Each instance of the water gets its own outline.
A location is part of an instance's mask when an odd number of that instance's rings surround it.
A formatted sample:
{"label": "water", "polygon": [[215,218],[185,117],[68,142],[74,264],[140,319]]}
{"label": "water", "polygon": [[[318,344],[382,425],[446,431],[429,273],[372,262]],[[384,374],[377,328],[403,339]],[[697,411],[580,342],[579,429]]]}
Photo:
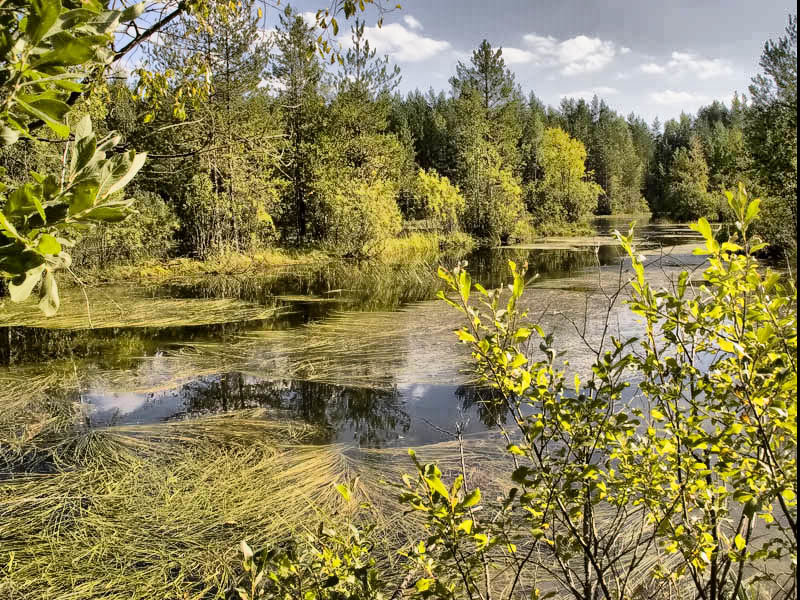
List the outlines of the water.
{"label": "water", "polygon": [[[267,408],[322,427],[326,440],[373,447],[420,445],[450,439],[458,425],[468,434],[490,430],[499,418],[488,391],[472,387],[468,357],[451,332],[460,324],[458,313],[433,297],[441,285],[433,274],[434,265],[381,267],[334,264],[306,271],[295,269],[264,277],[222,277],[148,289],[117,287],[102,290],[115,300],[117,315],[102,313],[108,303],[97,297],[95,322],[110,323],[133,311],[153,309],[152,319],[157,322],[160,311],[174,310],[179,323],[185,301],[200,302],[184,310],[203,312],[204,303],[228,299],[234,304],[215,308],[214,323],[132,327],[71,328],[55,331],[13,327],[15,371],[28,373],[32,382],[44,372],[64,373],[57,381],[35,391],[52,403],[78,406],[81,426],[100,427],[189,419],[200,415],[258,407]],[[484,249],[466,258],[473,279],[493,288],[506,281],[509,258],[541,276],[526,293],[525,302],[569,356],[572,370],[587,369],[592,356],[575,330],[589,340],[597,338],[606,312],[601,290],[615,288],[625,267],[619,247],[607,240],[565,240],[560,244]],[[699,239],[687,227],[643,222],[636,227],[641,246],[653,256],[668,255],[650,273],[659,278],[683,264],[698,264],[686,245]],[[612,312],[612,329],[616,336],[635,332],[635,320],[621,307]],[[628,221],[605,218],[594,223],[599,236],[607,236],[613,229],[628,230]],[[80,310],[80,301],[73,297],[71,310]]]}

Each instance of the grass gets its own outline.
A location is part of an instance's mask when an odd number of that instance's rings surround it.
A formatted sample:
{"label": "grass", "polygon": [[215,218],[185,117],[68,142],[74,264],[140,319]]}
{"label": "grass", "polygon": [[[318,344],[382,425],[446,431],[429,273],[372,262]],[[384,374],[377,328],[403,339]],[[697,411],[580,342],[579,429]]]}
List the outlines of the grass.
{"label": "grass", "polygon": [[148,296],[141,288],[134,286],[107,288],[89,286],[83,290],[71,289],[62,292],[62,305],[57,314],[47,318],[37,308],[35,298],[16,304],[6,300],[0,300],[0,322],[8,326],[21,326],[52,329],[79,329],[137,327],[158,328],[205,325],[270,319],[279,312],[279,308],[260,305],[229,298],[164,298]]}
{"label": "grass", "polygon": [[[398,506],[381,481],[397,479],[410,465],[401,450],[355,450],[340,446],[311,445],[319,431],[269,413],[251,411],[203,418],[188,422],[75,431],[47,449],[47,459],[27,473],[6,473],[0,484],[0,597],[12,599],[171,598],[226,598],[238,575],[237,545],[243,538],[256,548],[314,529],[317,523],[343,510],[333,484],[358,477],[357,498],[373,504],[367,518],[378,521],[377,542],[386,548],[384,560],[392,562],[395,550],[416,533],[414,527],[397,528]],[[476,465],[474,477],[488,483],[501,454],[493,444],[478,441],[468,449],[469,464]],[[458,468],[458,448],[450,443],[426,447],[424,458],[439,461],[445,471]]]}
{"label": "grass", "polygon": [[[81,278],[88,283],[121,282],[163,283],[174,280],[220,276],[259,275],[289,268],[314,268],[333,262],[347,262],[325,251],[313,248],[295,249],[267,248],[246,254],[230,252],[202,260],[187,258],[181,258],[165,261],[148,261],[139,264],[110,266],[99,269],[84,270],[80,272]],[[384,241],[373,261],[389,264],[439,260],[443,253],[466,253],[474,247],[474,240],[466,234],[458,232],[447,234],[417,232]],[[70,280],[65,280],[65,284],[71,284]]]}

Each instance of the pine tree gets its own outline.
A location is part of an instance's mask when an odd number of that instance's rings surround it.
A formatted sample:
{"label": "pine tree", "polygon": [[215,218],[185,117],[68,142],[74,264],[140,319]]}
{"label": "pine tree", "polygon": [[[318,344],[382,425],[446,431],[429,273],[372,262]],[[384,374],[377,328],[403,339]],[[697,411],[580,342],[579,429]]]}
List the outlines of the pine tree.
{"label": "pine tree", "polygon": [[473,52],[470,65],[466,65],[459,60],[456,67],[456,75],[450,79],[450,83],[457,95],[464,94],[471,90],[477,91],[480,95],[483,106],[486,111],[500,107],[511,100],[514,89],[514,74],[505,66],[505,62],[502,56],[502,48],[493,49],[490,43],[484,39],[478,48]]}
{"label": "pine tree", "polygon": [[303,18],[287,9],[280,19],[275,38],[276,46],[279,51],[273,60],[270,72],[273,81],[280,86],[279,99],[284,117],[284,130],[286,141],[283,159],[284,170],[289,180],[289,185],[284,196],[292,206],[282,218],[284,222],[293,222],[296,228],[298,243],[302,244],[306,238],[308,221],[308,197],[311,192],[315,146],[319,139],[324,102],[320,92],[320,84],[323,73],[322,65],[315,51],[315,41],[313,29],[306,24]]}

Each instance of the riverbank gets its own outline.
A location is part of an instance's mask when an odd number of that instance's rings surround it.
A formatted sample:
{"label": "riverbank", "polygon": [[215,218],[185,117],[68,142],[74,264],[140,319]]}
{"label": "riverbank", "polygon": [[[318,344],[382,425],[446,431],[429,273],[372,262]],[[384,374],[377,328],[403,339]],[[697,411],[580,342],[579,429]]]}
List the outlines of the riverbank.
{"label": "riverbank", "polygon": [[[284,248],[267,248],[249,253],[230,252],[202,260],[182,257],[163,261],[152,260],[143,262],[77,270],[79,279],[86,284],[114,283],[118,282],[165,283],[174,280],[214,276],[261,275],[289,267],[317,267],[328,263],[345,262],[349,260],[319,248],[290,249]],[[428,233],[413,233],[409,235],[384,241],[381,246],[367,262],[389,265],[423,262],[434,263],[444,255],[465,255],[478,245],[473,237],[460,232],[450,234]],[[65,277],[65,284],[71,284]]]}

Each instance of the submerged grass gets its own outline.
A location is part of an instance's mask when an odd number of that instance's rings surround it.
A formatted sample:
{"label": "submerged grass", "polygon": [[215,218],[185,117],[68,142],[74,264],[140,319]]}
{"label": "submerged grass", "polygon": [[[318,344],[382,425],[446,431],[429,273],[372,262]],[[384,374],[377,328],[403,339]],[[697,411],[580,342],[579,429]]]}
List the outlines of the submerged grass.
{"label": "submerged grass", "polygon": [[275,316],[280,308],[261,306],[236,299],[166,298],[147,296],[139,289],[132,286],[121,289],[86,288],[83,292],[75,289],[66,291],[59,313],[50,317],[43,316],[33,300],[18,304],[0,300],[0,323],[4,326],[21,326],[51,329],[66,329],[142,327],[158,328],[207,325],[268,319]]}
{"label": "submerged grass", "polygon": [[[315,528],[317,523],[345,510],[332,484],[359,477],[356,489],[359,500],[369,500],[373,508],[366,517],[378,524],[376,542],[384,547],[384,559],[392,563],[394,552],[416,533],[413,523],[401,529],[396,526],[398,506],[381,481],[395,479],[409,467],[400,450],[358,450],[337,446],[312,446],[317,430],[264,412],[243,412],[182,422],[75,432],[50,449],[48,466],[35,472],[8,474],[0,483],[0,597],[14,599],[167,598],[226,598],[238,575],[237,544],[244,538],[254,547],[277,543]],[[474,476],[486,482],[501,454],[490,443],[469,444],[468,463],[481,466]],[[458,468],[458,450],[452,443],[426,447],[424,458],[441,462],[444,470]]]}

